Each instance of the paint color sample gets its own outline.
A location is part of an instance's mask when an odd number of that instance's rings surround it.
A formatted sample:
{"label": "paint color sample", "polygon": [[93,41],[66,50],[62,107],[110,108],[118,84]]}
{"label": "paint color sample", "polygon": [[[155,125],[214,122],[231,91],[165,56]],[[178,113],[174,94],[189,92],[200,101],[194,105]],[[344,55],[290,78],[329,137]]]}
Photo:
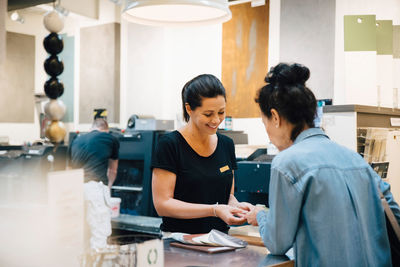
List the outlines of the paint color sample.
{"label": "paint color sample", "polygon": [[5,10],[7,9],[7,0],[0,0],[0,64],[5,61],[6,49],[6,37],[5,18],[6,14]]}
{"label": "paint color sample", "polygon": [[379,96],[379,102],[381,107],[389,107],[389,108],[393,107],[393,87],[394,77],[393,72],[394,64],[392,55],[377,55],[376,60],[376,72],[377,74],[376,79],[376,83],[379,87],[379,93],[377,97]]}
{"label": "paint color sample", "polygon": [[64,86],[64,92],[60,99],[66,106],[66,112],[62,120],[64,122],[73,122],[74,106],[74,46],[74,37],[72,36],[70,37],[63,33],[62,37],[64,42],[64,48],[62,52],[58,55],[61,61],[62,60],[64,65],[64,69],[63,73],[58,77],[63,82]]}
{"label": "paint color sample", "polygon": [[307,82],[307,85],[313,92],[318,99],[332,99],[334,95],[334,68],[335,64],[334,60],[335,42],[335,12],[336,0],[325,1],[305,0],[300,1],[296,0],[281,1],[279,55],[280,62],[295,62],[300,63],[308,67],[311,73],[310,78]]}
{"label": "paint color sample", "polygon": [[119,100],[120,90],[120,23],[111,23],[85,28],[81,28],[80,37],[80,84],[79,107],[79,123],[91,123],[93,120],[93,109],[104,108],[108,110],[108,122],[115,123],[119,122],[120,98]]}
{"label": "paint color sample", "polygon": [[344,51],[376,51],[376,15],[345,15],[344,18]]}
{"label": "paint color sample", "polygon": [[346,74],[345,77],[345,83],[346,103],[365,105],[377,106],[377,57],[375,51],[355,51],[353,52],[345,52],[344,70]]}
{"label": "paint color sample", "polygon": [[400,25],[393,25],[393,58],[400,58]]}
{"label": "paint color sample", "polygon": [[393,53],[393,29],[392,20],[377,20],[376,23],[376,34],[377,50],[377,54],[380,55],[392,55]]}
{"label": "paint color sample", "polygon": [[6,35],[6,58],[4,62],[0,63],[0,90],[1,94],[0,101],[0,122],[33,123],[34,121],[34,102],[35,104],[34,93],[35,53],[35,37],[30,35],[7,32]]}

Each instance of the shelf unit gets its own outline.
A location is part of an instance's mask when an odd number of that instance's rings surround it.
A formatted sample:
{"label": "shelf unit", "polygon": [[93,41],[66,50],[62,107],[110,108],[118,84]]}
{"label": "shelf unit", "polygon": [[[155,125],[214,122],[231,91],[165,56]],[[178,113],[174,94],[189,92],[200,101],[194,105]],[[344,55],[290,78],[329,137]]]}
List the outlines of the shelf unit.
{"label": "shelf unit", "polygon": [[386,157],[389,162],[389,166],[386,181],[390,183],[392,192],[396,200],[400,202],[400,164],[396,163],[400,160],[400,126],[393,126],[390,119],[400,119],[400,109],[359,105],[333,105],[331,106],[324,106],[323,115],[322,127],[330,138],[334,141],[355,151],[360,152],[361,148],[360,143],[362,128],[378,128],[391,130],[387,136],[386,147]]}

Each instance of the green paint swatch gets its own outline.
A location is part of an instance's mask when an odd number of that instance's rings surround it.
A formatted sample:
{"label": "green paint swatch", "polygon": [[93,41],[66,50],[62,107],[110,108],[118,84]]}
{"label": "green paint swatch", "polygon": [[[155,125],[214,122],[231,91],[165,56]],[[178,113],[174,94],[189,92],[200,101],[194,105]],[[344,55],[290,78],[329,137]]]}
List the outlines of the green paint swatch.
{"label": "green paint swatch", "polygon": [[376,15],[345,15],[344,18],[344,51],[376,51],[377,46],[376,35]]}
{"label": "green paint swatch", "polygon": [[65,34],[61,34],[64,42],[64,48],[62,52],[57,56],[63,61],[64,65],[64,70],[62,74],[58,78],[63,82],[64,86],[64,92],[60,99],[66,106],[66,112],[62,120],[64,122],[73,122],[74,106],[74,53],[75,49],[74,46],[75,36],[68,36]]}
{"label": "green paint swatch", "polygon": [[393,58],[400,58],[400,25],[393,25]]}
{"label": "green paint swatch", "polygon": [[377,20],[376,23],[376,34],[377,50],[377,54],[380,55],[392,55],[393,53],[393,29],[392,20]]}

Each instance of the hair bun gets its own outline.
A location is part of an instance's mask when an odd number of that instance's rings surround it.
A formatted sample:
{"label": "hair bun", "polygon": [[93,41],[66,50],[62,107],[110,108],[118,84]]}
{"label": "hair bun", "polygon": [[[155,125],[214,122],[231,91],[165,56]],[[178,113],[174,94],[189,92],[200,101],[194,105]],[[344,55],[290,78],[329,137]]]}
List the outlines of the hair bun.
{"label": "hair bun", "polygon": [[285,63],[280,63],[269,71],[265,79],[265,82],[272,84],[290,85],[294,85],[299,84],[304,86],[306,81],[310,78],[310,72],[308,68],[300,64],[295,63],[290,65]]}

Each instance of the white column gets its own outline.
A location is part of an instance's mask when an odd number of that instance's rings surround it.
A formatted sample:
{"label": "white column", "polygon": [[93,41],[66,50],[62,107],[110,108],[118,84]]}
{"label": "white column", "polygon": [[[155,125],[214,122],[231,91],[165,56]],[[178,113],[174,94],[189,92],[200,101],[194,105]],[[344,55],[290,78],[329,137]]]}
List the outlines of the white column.
{"label": "white column", "polygon": [[280,18],[281,0],[270,0],[269,3],[270,4],[269,9],[269,28],[268,61],[268,70],[273,66],[277,65],[280,61],[279,47],[280,45]]}

